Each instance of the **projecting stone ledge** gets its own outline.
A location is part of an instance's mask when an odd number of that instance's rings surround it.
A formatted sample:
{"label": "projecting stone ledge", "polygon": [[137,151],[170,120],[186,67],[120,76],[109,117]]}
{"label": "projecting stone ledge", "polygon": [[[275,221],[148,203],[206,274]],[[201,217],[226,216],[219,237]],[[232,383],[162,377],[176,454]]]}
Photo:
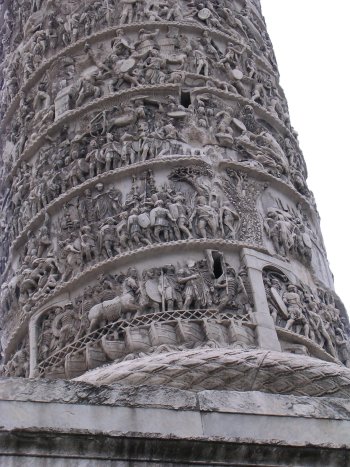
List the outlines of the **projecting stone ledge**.
{"label": "projecting stone ledge", "polygon": [[350,459],[350,400],[340,398],[317,398],[275,395],[258,392],[206,391],[195,392],[166,387],[151,387],[93,386],[84,382],[12,379],[0,379],[0,409],[1,417],[0,440],[0,466],[15,466],[22,465],[40,467],[49,466],[129,466],[132,458],[135,466],[190,465],[197,463],[207,465],[332,466],[347,466]]}
{"label": "projecting stone ledge", "polygon": [[260,349],[208,348],[196,348],[182,351],[175,350],[105,365],[85,373],[75,380],[97,385],[95,386],[117,384],[134,387],[145,385],[154,387],[163,386],[192,391],[213,390],[240,391],[259,391],[272,394],[319,397],[327,397],[350,398],[350,370],[342,365],[323,361],[305,356]]}

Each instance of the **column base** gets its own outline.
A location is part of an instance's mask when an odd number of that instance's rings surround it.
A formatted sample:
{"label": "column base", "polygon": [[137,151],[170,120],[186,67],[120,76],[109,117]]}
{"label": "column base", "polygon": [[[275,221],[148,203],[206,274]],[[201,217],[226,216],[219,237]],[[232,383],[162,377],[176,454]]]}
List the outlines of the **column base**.
{"label": "column base", "polygon": [[142,386],[135,388],[115,385],[97,387],[84,382],[66,381],[30,380],[3,377],[0,381],[0,466],[68,466],[144,466],[181,465],[280,466],[346,466],[350,461],[350,400],[330,397],[305,397],[289,395],[277,395],[258,392],[217,391],[213,390],[194,391],[165,387]]}

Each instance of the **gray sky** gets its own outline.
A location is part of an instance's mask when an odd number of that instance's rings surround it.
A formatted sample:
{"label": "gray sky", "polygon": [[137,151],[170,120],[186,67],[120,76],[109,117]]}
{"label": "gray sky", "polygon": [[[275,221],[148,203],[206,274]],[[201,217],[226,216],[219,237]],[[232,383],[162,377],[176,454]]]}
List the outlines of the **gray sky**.
{"label": "gray sky", "polygon": [[350,283],[347,266],[350,265],[350,254],[348,244],[350,237],[349,231],[350,153],[348,141],[350,133],[350,124],[349,113],[350,109],[349,52],[350,35],[349,30],[350,0],[270,0],[261,0],[262,8],[276,55],[281,77],[281,84],[288,100],[292,124],[299,134],[299,140],[309,171],[308,185],[314,193],[321,218],[321,226],[331,268],[335,278],[335,289],[350,313]]}

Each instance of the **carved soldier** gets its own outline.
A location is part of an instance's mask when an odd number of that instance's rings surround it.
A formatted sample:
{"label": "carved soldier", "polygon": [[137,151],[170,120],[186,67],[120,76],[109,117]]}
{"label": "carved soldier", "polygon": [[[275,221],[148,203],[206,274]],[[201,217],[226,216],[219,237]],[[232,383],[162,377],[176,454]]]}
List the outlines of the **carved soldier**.
{"label": "carved soldier", "polygon": [[120,0],[122,7],[121,15],[120,20],[120,24],[132,23],[134,18],[134,5],[136,5],[137,4],[139,0]]}
{"label": "carved soldier", "polygon": [[166,14],[166,21],[182,21],[183,19],[183,12],[178,0],[168,0],[168,5],[166,9],[165,8]]}
{"label": "carved soldier", "polygon": [[205,76],[209,76],[209,63],[206,57],[205,53],[198,49],[193,51],[195,62],[196,71],[195,72],[196,74],[200,74]]}
{"label": "carved soldier", "polygon": [[90,223],[94,221],[96,217],[95,218],[96,215],[94,207],[94,203],[92,197],[92,193],[90,189],[86,189],[83,196],[79,197],[78,209],[80,220],[83,223]]}
{"label": "carved soldier", "polygon": [[139,211],[137,207],[136,207],[132,209],[128,218],[128,229],[130,236],[131,241],[134,242],[136,247],[143,243],[147,245],[151,244],[151,242],[146,238],[142,235],[142,230],[139,221]]}
{"label": "carved soldier", "polygon": [[57,348],[61,349],[70,343],[74,341],[79,331],[80,325],[80,318],[78,314],[74,309],[72,303],[68,303],[65,307],[65,310],[55,318],[52,326],[55,334],[58,338],[58,343]]}
{"label": "carved soldier", "polygon": [[303,313],[302,305],[299,293],[298,294],[296,286],[289,284],[287,290],[283,295],[283,300],[286,305],[289,316],[285,329],[288,330],[294,325],[302,325],[305,337],[309,337],[310,327]]}
{"label": "carved soldier", "polygon": [[216,284],[216,288],[222,291],[221,292],[219,300],[218,310],[219,312],[224,311],[227,307],[232,308],[236,297],[237,291],[237,277],[236,273],[234,269],[230,267],[228,267],[225,274],[224,274],[217,280]]}
{"label": "carved soldier", "polygon": [[78,269],[81,264],[81,256],[80,245],[78,240],[72,232],[68,239],[64,242],[59,243],[59,245],[61,252],[60,262],[61,264],[60,268],[63,274],[62,281],[69,280],[73,274],[77,272]]}
{"label": "carved soldier", "polygon": [[159,51],[156,49],[152,49],[149,53],[148,57],[144,63],[145,73],[145,81],[150,84],[160,84],[164,83],[165,79],[165,74],[162,70],[165,65],[165,61],[160,55]]}
{"label": "carved soldier", "polygon": [[108,192],[104,191],[104,185],[101,183],[97,183],[95,187],[97,191],[97,195],[93,196],[93,202],[96,220],[99,221],[111,216],[118,214],[120,209],[120,197],[121,193],[118,194],[118,190],[111,188]]}
{"label": "carved soldier", "polygon": [[164,203],[161,199],[155,202],[155,206],[150,213],[151,225],[153,228],[153,234],[157,242],[161,243],[162,241],[159,235],[162,235],[165,242],[170,240],[171,231],[172,231],[170,222],[177,222],[172,216],[169,210],[164,207]]}
{"label": "carved soldier", "polygon": [[128,213],[129,212],[125,211],[120,213],[119,218],[120,219],[117,225],[116,230],[117,237],[119,241],[120,246],[124,249],[126,249],[130,248],[129,234],[128,223]]}
{"label": "carved soldier", "polygon": [[[165,265],[162,269],[161,275],[159,276],[158,283],[158,289],[160,293],[165,306],[166,311],[173,311],[176,302],[178,305],[178,309],[181,309],[182,303],[178,304],[178,295],[179,295],[176,290],[176,284],[175,269],[173,265]],[[182,300],[179,301],[182,302]]]}
{"label": "carved soldier", "polygon": [[94,138],[90,141],[88,153],[85,158],[86,162],[88,162],[89,166],[89,174],[90,178],[94,177],[97,170],[97,174],[103,173],[102,172],[102,170],[103,166],[101,162],[100,154],[99,154],[101,150],[98,143]]}
{"label": "carved soldier", "polygon": [[43,225],[40,229],[39,231],[38,238],[38,245],[39,243],[38,250],[38,258],[41,258],[46,251],[51,245],[52,244],[51,240],[49,236],[49,231],[47,226]]}
{"label": "carved soldier", "polygon": [[[130,164],[134,164],[137,160],[136,156],[136,152],[133,147],[133,142],[132,137],[130,134],[126,133],[122,136],[121,141],[122,145],[120,159],[120,166],[126,166]],[[140,133],[140,138],[142,138],[142,136]]]}
{"label": "carved soldier", "polygon": [[38,341],[39,357],[40,360],[44,360],[48,357],[55,347],[55,341],[54,336],[52,330],[52,320],[48,316],[43,322],[41,328],[40,336]]}
{"label": "carved soldier", "polygon": [[197,204],[189,220],[190,224],[191,224],[193,220],[196,220],[196,225],[200,238],[207,238],[209,228],[212,238],[216,236],[218,226],[217,221],[217,214],[212,207],[208,205],[204,196],[197,197]]}
{"label": "carved soldier", "polygon": [[105,170],[108,171],[115,168],[119,167],[120,159],[120,152],[119,148],[117,144],[114,140],[114,137],[112,133],[106,133],[106,142],[101,149],[102,153],[102,157],[105,161]]}
{"label": "carved soldier", "polygon": [[185,200],[182,194],[177,194],[174,199],[174,203],[168,205],[168,207],[170,212],[172,216],[176,221],[175,225],[173,226],[176,239],[181,241],[183,233],[187,239],[192,238],[192,234],[188,228],[189,224],[189,208],[185,204]]}
{"label": "carved soldier", "polygon": [[92,230],[90,226],[85,226],[81,228],[80,239],[80,248],[81,252],[82,264],[90,262],[98,258],[97,252],[96,241],[94,235],[92,234]]}
{"label": "carved soldier", "polygon": [[119,253],[118,244],[116,234],[116,222],[113,218],[108,218],[105,223],[102,227],[99,233],[100,250],[105,258],[110,258]]}
{"label": "carved soldier", "polygon": [[178,271],[178,283],[184,287],[182,295],[184,299],[184,309],[188,311],[193,304],[194,304],[196,308],[199,306],[200,299],[200,295],[198,289],[197,280],[199,277],[199,273],[191,273],[190,268],[185,268]]}

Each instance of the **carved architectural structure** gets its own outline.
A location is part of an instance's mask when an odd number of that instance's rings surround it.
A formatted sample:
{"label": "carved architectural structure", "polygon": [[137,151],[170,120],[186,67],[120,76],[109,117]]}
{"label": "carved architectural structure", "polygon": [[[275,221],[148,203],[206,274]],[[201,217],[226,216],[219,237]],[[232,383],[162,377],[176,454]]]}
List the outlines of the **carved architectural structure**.
{"label": "carved architectural structure", "polygon": [[[2,1],[1,70],[1,214],[0,271],[1,275],[0,366],[3,377],[77,379],[93,384],[122,382],[125,386],[164,385],[189,390],[206,389],[251,391],[252,366],[261,372],[254,389],[273,394],[350,397],[350,329],[346,311],[334,291],[313,196],[307,185],[307,171],[296,133],[290,123],[287,103],[279,82],[277,65],[258,0],[99,0],[24,0]],[[263,378],[263,374],[277,375],[273,383]]]}

